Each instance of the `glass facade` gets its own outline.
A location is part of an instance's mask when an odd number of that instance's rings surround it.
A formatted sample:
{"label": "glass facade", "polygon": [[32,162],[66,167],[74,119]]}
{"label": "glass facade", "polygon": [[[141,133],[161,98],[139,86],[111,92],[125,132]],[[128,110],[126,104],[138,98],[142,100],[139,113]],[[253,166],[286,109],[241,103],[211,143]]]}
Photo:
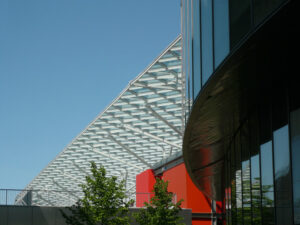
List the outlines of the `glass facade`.
{"label": "glass facade", "polygon": [[300,162],[300,113],[300,109],[298,109],[291,112],[290,123],[291,140],[292,162],[293,185],[293,193],[294,201],[293,199],[294,215],[294,224],[300,224]]}
{"label": "glass facade", "polygon": [[[201,47],[200,38],[200,2],[198,1],[193,1],[193,49],[192,48],[193,55],[193,59],[195,59],[193,62],[193,74],[200,74],[201,72],[201,56],[200,51]],[[197,96],[201,88],[201,77],[199,76],[193,76],[193,96]]]}
{"label": "glass facade", "polygon": [[182,25],[183,47],[183,72],[187,79],[187,84],[189,108],[192,106],[192,101],[196,99],[201,89],[210,77],[231,51],[259,26],[268,16],[288,0],[247,0],[243,1],[237,0],[182,0]]}
{"label": "glass facade", "polygon": [[272,145],[272,141],[268,141],[260,146],[260,155],[261,159],[260,163],[261,173],[261,185],[259,188],[261,192],[261,209],[262,209],[261,213],[263,216],[263,224],[275,224],[274,197],[274,191],[273,170],[273,158]]}
{"label": "glass facade", "polygon": [[[212,36],[213,38],[212,19],[212,0],[205,0],[201,1],[201,32],[201,44],[202,48],[201,51],[201,55],[206,57],[202,57],[202,83],[204,83],[207,81],[213,70],[213,41]],[[194,74],[195,77],[198,74]]]}
{"label": "glass facade", "polygon": [[230,44],[232,47],[236,45],[250,30],[251,26],[251,0],[246,0],[242,1],[238,0],[231,0],[229,8],[230,8]]}
{"label": "glass facade", "polygon": [[[246,119],[236,133],[226,154],[225,199],[227,224],[238,225],[243,225],[250,224],[261,225],[282,224],[287,225],[300,224],[300,174],[299,176],[300,169],[299,165],[300,157],[300,108],[296,109],[289,112],[289,108],[288,99],[292,97],[285,96],[284,88],[280,94],[285,101],[280,104],[286,108],[279,112],[276,107],[277,101],[269,105],[263,105],[255,109]],[[282,112],[287,112],[287,120],[282,116]],[[274,117],[280,121],[274,121]],[[281,125],[280,129],[277,125]]]}
{"label": "glass facade", "polygon": [[214,20],[214,63],[216,68],[223,60],[227,55],[229,52],[229,13],[228,6],[229,8],[228,0],[214,0],[213,4]]}
{"label": "glass facade", "polygon": [[290,163],[289,142],[289,138],[288,125],[286,125],[281,128],[273,132],[273,136],[274,144],[273,148],[274,150],[274,165],[275,187],[276,211],[276,218],[277,224],[287,224],[285,225],[293,224],[292,219],[292,199],[291,176]]}
{"label": "glass facade", "polygon": [[[190,97],[194,102],[192,113],[186,128],[183,148],[186,165],[193,180],[208,196],[217,201],[224,201],[224,206],[226,225],[300,225],[300,109],[299,84],[296,80],[296,75],[290,73],[292,57],[289,52],[299,40],[298,36],[290,35],[295,33],[293,27],[284,29],[295,18],[289,12],[299,12],[288,0],[182,0],[183,8],[190,4],[191,17],[183,16],[183,21],[190,20],[192,25],[186,31],[183,26],[183,38],[188,37],[191,44],[186,51],[191,52],[191,57],[185,57],[193,67],[184,74],[191,78],[189,87],[191,92]],[[189,65],[184,61],[183,66]]]}

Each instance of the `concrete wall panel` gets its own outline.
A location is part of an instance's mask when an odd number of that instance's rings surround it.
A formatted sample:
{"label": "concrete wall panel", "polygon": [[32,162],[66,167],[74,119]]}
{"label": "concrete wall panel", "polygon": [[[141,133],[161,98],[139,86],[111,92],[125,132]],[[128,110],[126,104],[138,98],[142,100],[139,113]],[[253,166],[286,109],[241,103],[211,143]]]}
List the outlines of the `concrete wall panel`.
{"label": "concrete wall panel", "polygon": [[[0,225],[67,225],[65,221],[60,212],[60,208],[67,213],[70,212],[66,208],[52,207],[48,207],[26,206],[0,206]],[[191,225],[191,210],[181,210],[180,215],[184,217],[184,224]],[[139,208],[130,208],[130,214],[138,212]],[[133,220],[132,225],[137,225]]]}

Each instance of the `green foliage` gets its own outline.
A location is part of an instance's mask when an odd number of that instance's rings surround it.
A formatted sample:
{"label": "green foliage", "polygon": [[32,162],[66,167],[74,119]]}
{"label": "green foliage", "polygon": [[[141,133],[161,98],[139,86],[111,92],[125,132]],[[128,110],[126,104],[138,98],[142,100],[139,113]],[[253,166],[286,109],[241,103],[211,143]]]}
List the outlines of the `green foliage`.
{"label": "green foliage", "polygon": [[183,200],[181,200],[176,203],[172,203],[173,193],[168,191],[168,181],[166,182],[157,178],[154,187],[154,197],[151,198],[150,203],[145,202],[145,208],[141,209],[140,212],[135,215],[136,221],[141,225],[182,225],[181,221],[183,218],[178,215],[181,209],[180,206]]}
{"label": "green foliage", "polygon": [[[264,185],[263,184],[261,188],[260,178],[254,178],[254,182],[251,183],[250,179],[243,180],[243,189],[245,190],[245,187],[249,187],[242,193],[240,192],[236,192],[236,184],[234,181],[231,187],[232,187],[232,197],[231,202],[232,210],[231,212],[233,220],[237,223],[241,223],[250,224],[252,219],[252,225],[258,225],[262,224],[262,216],[263,218],[263,224],[272,224],[274,221],[274,203],[273,190],[272,192],[273,185]],[[250,193],[250,185],[251,184],[252,190]]]}
{"label": "green foliage", "polygon": [[104,167],[97,168],[96,164],[93,162],[91,162],[91,168],[92,176],[86,176],[86,184],[80,185],[84,194],[83,198],[77,201],[75,205],[68,208],[72,214],[68,215],[61,211],[62,214],[65,219],[67,224],[74,225],[121,225],[125,225],[130,224],[128,215],[129,207],[133,202],[132,201],[126,202],[124,200],[126,197],[124,183],[124,181],[120,182],[121,183],[117,182],[117,177],[106,177],[106,171]]}

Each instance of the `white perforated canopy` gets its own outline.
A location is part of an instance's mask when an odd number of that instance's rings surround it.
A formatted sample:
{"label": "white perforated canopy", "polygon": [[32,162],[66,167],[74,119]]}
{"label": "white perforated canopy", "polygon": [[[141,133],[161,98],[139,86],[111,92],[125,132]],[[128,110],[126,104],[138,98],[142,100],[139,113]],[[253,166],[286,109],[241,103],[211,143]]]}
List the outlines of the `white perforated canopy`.
{"label": "white perforated canopy", "polygon": [[[185,86],[181,71],[181,38],[179,37],[140,74],[136,77],[106,109],[93,121],[53,160],[29,184],[25,189],[41,190],[32,195],[34,205],[69,205],[74,203],[81,194],[74,191],[80,191],[79,184],[84,182],[86,175],[90,173],[90,162],[94,161],[99,165],[103,165],[106,169],[109,176],[113,175],[126,180],[126,188],[129,193],[134,193],[136,175],[145,170],[152,167],[152,165],[166,157],[181,150],[185,108],[184,102],[185,96]],[[64,192],[46,196],[47,190],[73,191],[71,196],[64,197]],[[25,195],[20,194],[19,201]]]}

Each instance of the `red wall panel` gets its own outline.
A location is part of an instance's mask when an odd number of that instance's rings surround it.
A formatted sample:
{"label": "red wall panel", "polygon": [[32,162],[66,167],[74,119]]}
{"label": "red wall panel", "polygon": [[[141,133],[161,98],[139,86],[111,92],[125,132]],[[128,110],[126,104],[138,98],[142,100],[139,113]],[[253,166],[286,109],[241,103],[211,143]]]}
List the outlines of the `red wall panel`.
{"label": "red wall panel", "polygon": [[184,201],[182,204],[182,208],[191,208],[193,212],[211,212],[211,200],[206,197],[194,184],[188,174],[185,167],[184,162],[168,170],[163,173],[163,179],[169,181],[169,191],[177,194],[177,200],[184,199]]}
{"label": "red wall panel", "polygon": [[[163,173],[163,179],[169,181],[169,190],[177,195],[177,201],[181,199],[184,200],[181,206],[183,208],[188,208],[192,209],[192,213],[211,213],[211,200],[206,197],[194,184],[189,176],[185,167],[184,162],[168,170]],[[193,219],[192,222],[193,225],[211,225],[211,219]]]}
{"label": "red wall panel", "polygon": [[188,189],[187,190],[187,194],[188,204],[189,208],[192,208],[192,212],[203,212],[210,213],[211,211],[211,200],[208,198],[195,186],[187,172],[186,170],[187,178],[187,185]]}
{"label": "red wall panel", "polygon": [[193,219],[192,221],[192,225],[211,225],[212,223],[210,219]]}
{"label": "red wall panel", "polygon": [[179,165],[172,168],[173,169],[168,170],[163,173],[162,179],[166,181],[169,181],[168,190],[176,194],[177,201],[179,201],[181,199],[185,200],[182,203],[181,207],[184,208],[188,208],[187,193],[186,176],[185,167],[183,163]]}
{"label": "red wall panel", "polygon": [[[165,171],[162,176],[162,179],[169,182],[168,190],[176,194],[177,201],[183,199],[181,207],[184,208],[188,208],[192,209],[192,213],[211,213],[211,200],[204,195],[194,184],[189,176],[185,167],[184,162],[170,169]],[[147,170],[136,176],[136,193],[149,193],[153,191],[153,187],[155,183],[155,178],[154,174],[152,170]],[[140,207],[144,206],[144,202],[148,200],[150,196],[145,194],[137,195],[136,202],[136,206]],[[193,219],[192,222],[193,225],[211,225],[211,219],[201,219]],[[218,213],[222,212],[223,207],[221,202],[217,202],[216,208]]]}
{"label": "red wall panel", "polygon": [[144,206],[144,202],[149,202],[150,199],[153,195],[149,193],[152,193],[154,184],[155,184],[155,177],[153,171],[150,169],[147,170],[141,173],[136,176],[136,207],[142,207]]}

